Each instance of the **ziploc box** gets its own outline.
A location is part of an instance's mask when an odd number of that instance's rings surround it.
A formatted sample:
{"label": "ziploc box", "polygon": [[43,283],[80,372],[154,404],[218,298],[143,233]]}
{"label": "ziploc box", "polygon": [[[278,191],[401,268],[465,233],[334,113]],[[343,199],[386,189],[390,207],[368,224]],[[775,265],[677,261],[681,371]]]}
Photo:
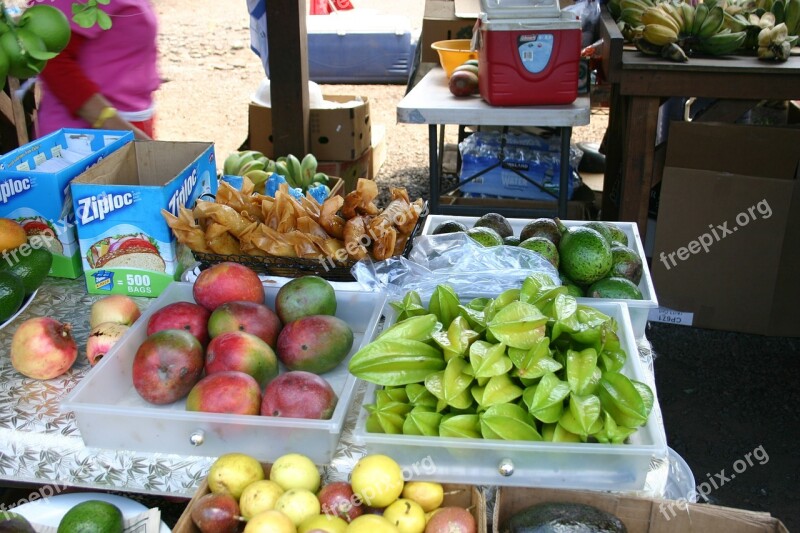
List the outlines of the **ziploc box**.
{"label": "ziploc box", "polygon": [[11,151],[0,157],[0,216],[16,220],[24,227],[31,245],[44,245],[54,254],[49,276],[75,278],[81,274],[81,262],[73,212],[68,185],[72,179],[114,151],[134,139],[131,131],[68,129],[58,130]]}
{"label": "ziploc box", "polygon": [[191,257],[187,248],[178,244],[162,213],[162,209],[177,215],[180,207],[192,208],[198,198],[206,194],[215,194],[217,189],[216,167],[213,143],[198,142],[134,141],[108,157],[73,180],[71,187],[77,230],[87,289],[90,294],[122,294],[136,296],[156,297],[173,281],[178,279]]}

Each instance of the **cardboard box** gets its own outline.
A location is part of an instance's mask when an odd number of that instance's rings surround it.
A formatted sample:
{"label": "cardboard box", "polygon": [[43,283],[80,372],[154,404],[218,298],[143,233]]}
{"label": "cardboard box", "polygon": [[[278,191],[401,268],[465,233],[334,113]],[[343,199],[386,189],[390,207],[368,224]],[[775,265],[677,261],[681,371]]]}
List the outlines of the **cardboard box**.
{"label": "cardboard box", "polygon": [[[311,109],[309,120],[309,150],[319,161],[343,161],[356,160],[369,149],[371,140],[371,121],[369,103],[366,98],[362,98],[363,103],[354,107],[346,107],[331,109]],[[260,151],[268,157],[273,158],[284,154],[275,154],[272,136],[272,121],[271,108],[252,103],[249,106],[249,144],[251,149]],[[323,95],[324,99],[334,102],[346,103],[362,97],[346,95]]]}
{"label": "cardboard box", "polygon": [[356,189],[355,188],[359,178],[369,179],[371,164],[371,151],[369,148],[362,156],[357,159],[350,161],[318,161],[317,171],[322,172],[331,176],[338,176],[344,181],[343,193],[346,194]]}
{"label": "cardboard box", "polygon": [[671,127],[662,184],[653,258],[651,270],[661,305],[677,311],[689,312],[689,326],[771,335],[799,336],[800,266],[800,151],[800,129],[691,122],[674,122]]}
{"label": "cardboard box", "polygon": [[[445,494],[442,506],[454,506],[468,509],[476,520],[476,533],[487,533],[486,508],[486,502],[480,489],[475,485],[452,484],[442,484]],[[191,512],[199,499],[210,492],[208,486],[207,480],[204,480],[192,498],[173,529],[172,533],[200,533],[200,529],[194,524],[191,518]],[[268,480],[271,465],[264,463],[265,476]]]}
{"label": "cardboard box", "polygon": [[519,488],[509,489],[501,487],[497,491],[492,523],[493,533],[505,531],[505,525],[513,514],[535,504],[547,502],[567,502],[591,505],[617,516],[626,526],[628,533],[700,532],[705,533],[789,533],[781,521],[766,513],[754,512],[705,504],[689,503],[685,500],[669,500],[638,498],[602,492],[557,490],[553,489]]}
{"label": "cardboard box", "polygon": [[131,131],[61,129],[9,152],[0,158],[0,216],[17,220],[25,228],[32,246],[45,245],[53,252],[53,261],[49,275],[58,277],[75,278],[81,274],[81,262],[73,212],[68,186],[71,180],[101,159],[134,139]]}
{"label": "cardboard box", "polygon": [[179,246],[162,213],[162,209],[177,215],[180,207],[191,207],[202,194],[215,194],[217,187],[216,167],[213,144],[204,142],[136,141],[126,145],[74,179],[70,187],[76,216],[76,224],[87,289],[90,294],[123,294],[137,296],[157,297],[172,281],[177,280],[191,257],[183,246]]}
{"label": "cardboard box", "polygon": [[371,161],[370,166],[369,179],[375,180],[382,166],[386,160],[388,152],[388,147],[386,139],[386,128],[382,125],[375,125],[372,130],[371,151]]}
{"label": "cardboard box", "polygon": [[455,14],[455,3],[451,0],[426,0],[420,39],[420,62],[440,63],[437,51],[431,48],[431,44],[437,41],[455,39],[468,39],[472,37],[476,18],[458,18]]}

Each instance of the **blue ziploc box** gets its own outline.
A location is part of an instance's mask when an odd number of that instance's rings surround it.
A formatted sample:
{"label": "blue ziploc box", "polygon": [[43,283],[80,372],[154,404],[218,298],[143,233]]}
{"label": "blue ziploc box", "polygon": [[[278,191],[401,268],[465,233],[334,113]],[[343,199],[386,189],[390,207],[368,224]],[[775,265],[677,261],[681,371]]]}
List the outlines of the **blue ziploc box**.
{"label": "blue ziploc box", "polygon": [[216,194],[218,184],[213,142],[133,141],[73,180],[71,187],[79,243],[87,289],[90,294],[121,294],[136,296],[156,297],[173,281],[177,280],[193,259],[187,248],[178,243],[161,210],[177,216],[181,207],[192,208],[201,196]]}
{"label": "blue ziploc box", "polygon": [[[0,217],[16,220],[22,225],[28,236],[28,244],[32,246],[46,246],[53,254],[53,260],[49,275],[57,277],[76,278],[81,274],[82,268],[74,215],[69,187],[71,180],[112,153],[133,140],[133,133],[129,131],[82,129],[65,128],[58,130],[0,156]],[[9,252],[3,259],[13,261],[13,252]]]}

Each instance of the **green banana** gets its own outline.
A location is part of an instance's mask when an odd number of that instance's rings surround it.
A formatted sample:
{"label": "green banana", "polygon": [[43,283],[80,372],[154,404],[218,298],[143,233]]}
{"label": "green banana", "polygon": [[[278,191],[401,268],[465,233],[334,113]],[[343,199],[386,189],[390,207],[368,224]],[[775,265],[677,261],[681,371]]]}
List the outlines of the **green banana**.
{"label": "green banana", "polygon": [[643,13],[643,10],[636,9],[632,8],[623,9],[620,15],[619,20],[633,27],[637,27],[642,25],[641,17]]}
{"label": "green banana", "polygon": [[238,171],[240,164],[241,154],[243,153],[236,151],[238,152],[233,152],[227,156],[224,162],[223,167],[223,175],[238,175]]}
{"label": "green banana", "polygon": [[275,171],[275,166],[276,164],[274,160],[268,160],[267,162],[264,170],[269,173],[274,173]]}
{"label": "green banana", "polygon": [[302,180],[304,186],[304,190],[311,186],[317,167],[317,160],[313,154],[309,153],[305,155],[300,164]]}
{"label": "green banana", "polygon": [[290,187],[296,188],[298,186],[294,182],[286,164],[281,161],[277,161],[275,165],[275,173],[281,176],[286,180]]}
{"label": "green banana", "polygon": [[688,57],[685,52],[681,46],[674,42],[666,45],[662,48],[661,53],[662,57],[669,59],[673,61],[682,62],[688,61]]}
{"label": "green banana", "polygon": [[706,38],[700,41],[697,45],[698,50],[707,54],[717,56],[731,54],[740,48],[745,40],[747,33],[745,31],[732,33],[720,33]]}
{"label": "green banana", "polygon": [[386,386],[404,385],[423,382],[427,376],[437,371],[444,369],[446,365],[441,351],[423,342],[405,339],[376,339],[361,349],[353,355],[348,365],[349,371],[358,378],[373,383]]}
{"label": "green banana", "polygon": [[271,174],[266,172],[262,170],[252,170],[242,175],[248,178],[254,185],[256,190],[263,193],[264,187],[264,183],[267,181]]}
{"label": "green banana", "polygon": [[632,8],[643,12],[654,4],[646,2],[643,0],[621,0],[619,3],[621,10]]}
{"label": "green banana", "polygon": [[663,10],[657,7],[647,8],[641,17],[641,22],[647,26],[652,25],[660,25],[672,30],[676,35],[680,30],[680,24],[669,14]]}
{"label": "green banana", "polygon": [[724,10],[718,5],[710,9],[708,15],[703,22],[697,35],[699,38],[710,37],[718,33],[724,23]]}
{"label": "green banana", "polygon": [[681,33],[687,34],[691,33],[691,29],[693,24],[695,13],[695,8],[691,4],[684,2],[679,3],[679,7],[682,13],[682,17],[683,23],[681,29]]}
{"label": "green banana", "polygon": [[312,184],[324,184],[326,185],[329,181],[329,177],[326,173],[318,172],[313,176],[312,180]]}
{"label": "green banana", "polygon": [[300,162],[297,157],[292,154],[288,154],[286,157],[286,165],[289,172],[291,176],[291,181],[296,184],[292,187],[298,187],[304,190],[302,178],[302,174]]}
{"label": "green banana", "polygon": [[775,17],[775,24],[779,24],[785,21],[785,7],[784,0],[775,0],[772,6],[770,11]]}
{"label": "green banana", "polygon": [[709,13],[708,5],[704,3],[699,3],[695,8],[695,16],[693,22],[691,32],[690,30],[691,35],[698,35],[701,27],[707,17]]}
{"label": "green banana", "polygon": [[725,11],[724,16],[725,22],[724,27],[729,29],[733,32],[745,31],[750,25],[746,18],[744,18],[741,14],[733,15],[726,12]]}
{"label": "green banana", "polygon": [[800,0],[787,0],[784,12],[784,21],[790,35],[798,35],[800,32]]}
{"label": "green banana", "polygon": [[250,171],[255,170],[264,170],[265,166],[264,163],[257,159],[252,160],[247,162],[240,166],[237,173],[239,175],[244,175]]}

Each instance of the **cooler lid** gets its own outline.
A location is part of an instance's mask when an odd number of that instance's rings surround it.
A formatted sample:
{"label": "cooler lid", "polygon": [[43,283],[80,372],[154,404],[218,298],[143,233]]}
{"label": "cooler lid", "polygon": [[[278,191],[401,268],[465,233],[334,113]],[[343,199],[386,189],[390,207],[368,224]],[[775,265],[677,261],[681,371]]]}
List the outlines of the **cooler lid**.
{"label": "cooler lid", "polygon": [[521,31],[532,30],[536,31],[547,30],[566,30],[581,29],[581,23],[579,17],[573,13],[566,11],[562,11],[554,17],[550,17],[511,19],[492,19],[485,13],[481,14],[480,21],[480,29],[486,31]]}
{"label": "cooler lid", "polygon": [[481,0],[481,11],[486,13],[489,19],[508,19],[531,18],[558,18],[560,13],[560,6],[558,0]]}

